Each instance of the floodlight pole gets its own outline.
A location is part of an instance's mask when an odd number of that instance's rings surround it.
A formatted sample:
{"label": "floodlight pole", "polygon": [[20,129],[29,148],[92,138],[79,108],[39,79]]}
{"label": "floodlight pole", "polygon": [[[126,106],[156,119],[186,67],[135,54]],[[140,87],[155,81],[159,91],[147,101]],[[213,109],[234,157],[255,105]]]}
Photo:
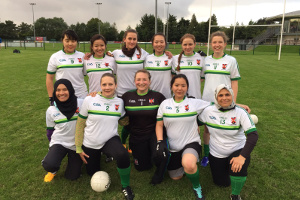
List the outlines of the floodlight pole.
{"label": "floodlight pole", "polygon": [[157,0],[155,0],[155,35],[157,32]]}
{"label": "floodlight pole", "polygon": [[30,3],[31,7],[32,5],[33,20],[33,24],[34,38],[34,42],[36,39],[35,28],[34,15],[34,10],[33,6],[37,4],[35,3]]}
{"label": "floodlight pole", "polygon": [[281,29],[280,44],[279,49],[278,60],[280,60],[281,53],[282,41],[283,30],[284,20],[285,14],[286,0],[284,0],[284,7],[282,19]]}
{"label": "floodlight pole", "polygon": [[208,36],[207,51],[207,56],[209,56],[209,48],[210,36],[211,26],[211,22],[212,8],[212,4],[213,0],[211,0],[210,14],[209,23]]}
{"label": "floodlight pole", "polygon": [[166,35],[167,47],[168,45],[168,26],[169,12],[169,5],[172,3],[170,2],[166,2],[164,3],[168,5],[167,10],[167,26]]}
{"label": "floodlight pole", "polygon": [[237,0],[236,0],[235,9],[235,14],[234,23],[233,32],[233,36],[231,50],[233,50],[234,46],[235,35],[236,21],[237,6]]}
{"label": "floodlight pole", "polygon": [[98,5],[98,21],[99,19],[98,25],[98,29],[100,35],[100,5],[102,5],[102,3],[96,3],[94,4]]}

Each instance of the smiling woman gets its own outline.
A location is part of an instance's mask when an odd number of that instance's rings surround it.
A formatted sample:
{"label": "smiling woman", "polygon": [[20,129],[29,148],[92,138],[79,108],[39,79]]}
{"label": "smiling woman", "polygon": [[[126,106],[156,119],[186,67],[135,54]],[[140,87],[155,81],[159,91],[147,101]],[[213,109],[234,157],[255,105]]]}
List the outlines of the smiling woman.
{"label": "smiling woman", "polygon": [[46,82],[47,91],[49,96],[50,105],[52,105],[54,100],[52,95],[53,91],[53,82],[54,78],[57,80],[64,78],[68,79],[72,84],[75,90],[75,95],[80,98],[85,98],[87,94],[87,87],[84,81],[84,76],[85,74],[83,66],[83,60],[84,54],[75,50],[77,46],[77,43],[79,39],[76,33],[72,30],[67,30],[63,32],[61,39],[63,44],[63,49],[53,54],[50,58],[47,69]]}
{"label": "smiling woman", "polygon": [[117,161],[117,169],[121,178],[122,191],[126,199],[130,200],[134,198],[134,195],[129,185],[130,179],[130,160],[128,152],[122,145],[118,132],[118,123],[119,119],[124,117],[125,113],[122,99],[114,96],[115,91],[117,86],[115,76],[110,73],[105,73],[100,80],[102,92],[97,94],[96,97],[89,96],[85,98],[81,109],[76,127],[76,135],[75,137],[76,151],[80,156],[82,160],[86,165],[86,171],[91,176],[98,171],[100,171],[101,155],[102,152]]}

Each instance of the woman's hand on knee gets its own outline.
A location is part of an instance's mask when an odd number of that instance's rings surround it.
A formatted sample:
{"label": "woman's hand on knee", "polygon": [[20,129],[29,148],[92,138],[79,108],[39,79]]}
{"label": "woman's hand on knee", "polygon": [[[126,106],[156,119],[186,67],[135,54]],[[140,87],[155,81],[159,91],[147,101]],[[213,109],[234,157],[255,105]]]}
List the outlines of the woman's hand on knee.
{"label": "woman's hand on knee", "polygon": [[230,161],[231,166],[232,164],[231,169],[234,173],[236,173],[240,172],[245,162],[246,158],[245,158],[241,155],[237,156],[239,157],[233,157]]}
{"label": "woman's hand on knee", "polygon": [[81,156],[80,157],[85,164],[88,164],[85,158],[85,157],[88,158],[89,158],[89,156],[83,152],[78,154]]}

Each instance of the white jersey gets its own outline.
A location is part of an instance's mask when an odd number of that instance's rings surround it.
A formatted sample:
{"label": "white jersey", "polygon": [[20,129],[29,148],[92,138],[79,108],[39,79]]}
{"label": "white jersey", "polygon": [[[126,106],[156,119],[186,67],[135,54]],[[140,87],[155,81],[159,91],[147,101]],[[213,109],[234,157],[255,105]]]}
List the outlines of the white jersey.
{"label": "white jersey", "polygon": [[[199,99],[201,98],[201,76],[202,68],[204,65],[204,57],[203,57],[198,53],[194,53],[194,55],[190,56],[185,56],[183,53],[182,55],[180,63],[180,71],[176,71],[177,74],[184,74],[187,76],[189,83],[188,95],[196,98]],[[178,65],[178,59],[179,55],[175,55],[177,56],[174,56],[174,68],[176,69]]]}
{"label": "white jersey", "polygon": [[198,118],[202,123],[206,124],[210,134],[210,140],[209,142],[210,152],[214,157],[223,158],[227,157],[234,152],[244,147],[246,142],[246,138],[245,134],[249,133],[256,130],[256,128],[248,113],[242,108],[237,106],[233,109],[228,111],[223,112],[217,109],[216,105],[211,105],[204,110],[199,116]]}
{"label": "white jersey", "polygon": [[88,60],[84,60],[84,67],[86,71],[89,78],[89,92],[96,92],[101,91],[100,82],[102,75],[106,73],[114,73],[116,70],[116,64],[114,58],[106,55],[105,54],[103,58],[96,58],[93,56]]}
{"label": "white jersey", "polygon": [[75,135],[76,123],[79,111],[80,111],[82,103],[83,103],[83,99],[77,99],[77,101],[78,109],[70,120],[67,119],[65,115],[62,114],[56,106],[51,106],[47,109],[46,114],[46,121],[47,129],[54,129],[54,131],[51,137],[51,142],[50,140],[49,147],[50,147],[55,144],[59,144],[67,148],[75,151],[76,150],[75,145]]}
{"label": "white jersey", "polygon": [[116,74],[117,78],[117,96],[121,96],[126,92],[130,90],[136,89],[136,87],[134,83],[134,78],[136,71],[137,71],[144,68],[144,61],[149,54],[145,50],[141,49],[141,52],[142,56],[136,48],[135,52],[132,57],[128,57],[121,51],[123,50],[114,50],[112,53],[114,56],[117,66],[117,70]]}
{"label": "white jersey", "polygon": [[210,103],[199,99],[187,98],[186,96],[185,99],[179,103],[175,102],[173,98],[165,99],[161,104],[158,110],[157,117],[157,121],[163,120],[164,126],[166,127],[167,135],[169,142],[171,152],[177,152],[183,149],[185,145],[193,142],[197,142],[201,144],[200,136],[198,132],[197,115],[203,111],[203,109],[210,105]]}
{"label": "white jersey", "polygon": [[81,118],[86,119],[86,126],[84,130],[84,134],[83,145],[89,148],[96,149],[101,149],[105,144],[108,140],[115,136],[118,136],[118,120],[125,115],[124,106],[123,100],[117,97],[115,97],[108,99],[98,94],[97,93],[96,97],[89,96],[85,98],[79,115]]}
{"label": "white jersey", "polygon": [[215,88],[216,89],[218,85],[223,84],[225,84],[231,86],[231,81],[234,80],[238,80],[242,78],[240,76],[238,64],[235,58],[229,55],[225,54],[224,55],[224,56],[220,58],[217,59],[212,57],[214,56],[212,55],[205,58],[205,65],[203,70],[205,81],[205,83],[203,91],[203,98],[201,99],[212,102],[214,101]]}
{"label": "white jersey", "polygon": [[63,78],[69,80],[74,88],[75,92],[75,95],[79,98],[85,98],[87,95],[87,87],[84,80],[84,75],[83,61],[84,55],[82,52],[76,51],[74,53],[70,54],[65,53],[63,50],[61,50],[51,55],[47,69],[47,73],[50,74],[55,74],[55,79],[58,80]]}
{"label": "white jersey", "polygon": [[164,54],[160,56],[157,56],[153,54],[147,56],[145,63],[145,69],[147,69],[151,75],[151,80],[150,89],[157,91],[161,93],[167,98],[172,98],[171,94],[170,83],[172,78],[172,74],[176,74],[173,65],[173,59],[169,59],[167,58],[169,57]]}

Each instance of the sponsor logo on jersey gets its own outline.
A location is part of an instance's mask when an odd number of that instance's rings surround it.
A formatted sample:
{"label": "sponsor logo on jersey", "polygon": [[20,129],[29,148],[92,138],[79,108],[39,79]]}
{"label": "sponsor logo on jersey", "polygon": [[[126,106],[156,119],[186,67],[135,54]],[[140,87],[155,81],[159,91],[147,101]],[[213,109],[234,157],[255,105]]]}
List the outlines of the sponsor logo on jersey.
{"label": "sponsor logo on jersey", "polygon": [[75,112],[77,115],[79,112],[79,108],[78,106]]}
{"label": "sponsor logo on jersey", "polygon": [[149,98],[149,103],[152,104],[154,103],[154,98],[150,99]]}
{"label": "sponsor logo on jersey", "polygon": [[153,62],[151,61],[149,61],[146,63],[153,64]]}
{"label": "sponsor logo on jersey", "polygon": [[236,124],[236,117],[231,117],[231,122],[232,124]]}
{"label": "sponsor logo on jersey", "polygon": [[204,65],[209,67],[210,65],[211,64],[206,64]]}
{"label": "sponsor logo on jersey", "polygon": [[216,120],[217,119],[213,116],[209,116],[210,119]]}
{"label": "sponsor logo on jersey", "polygon": [[104,105],[111,106],[113,104],[108,103],[104,103]]}
{"label": "sponsor logo on jersey", "polygon": [[135,100],[131,100],[130,98],[129,103],[136,103],[136,101]]}
{"label": "sponsor logo on jersey", "polygon": [[226,69],[227,65],[228,64],[222,64],[222,69]]}
{"label": "sponsor logo on jersey", "polygon": [[93,63],[87,63],[87,66],[93,66]]}
{"label": "sponsor logo on jersey", "polygon": [[93,103],[93,106],[101,106],[101,104],[97,103]]}
{"label": "sponsor logo on jersey", "polygon": [[138,99],[138,101],[142,101],[142,102],[147,100],[145,99]]}
{"label": "sponsor logo on jersey", "polygon": [[185,111],[189,111],[189,105],[185,105]]}
{"label": "sponsor logo on jersey", "polygon": [[119,57],[125,57],[125,55],[119,55]]}
{"label": "sponsor logo on jersey", "polygon": [[172,107],[166,106],[166,109],[171,110],[172,110]]}
{"label": "sponsor logo on jersey", "polygon": [[197,64],[200,65],[200,61],[202,60],[198,59],[197,60]]}
{"label": "sponsor logo on jersey", "polygon": [[115,104],[115,110],[118,111],[119,109],[119,104]]}
{"label": "sponsor logo on jersey", "polygon": [[218,67],[219,63],[213,63],[214,69],[216,69]]}
{"label": "sponsor logo on jersey", "polygon": [[59,62],[65,62],[67,60],[65,59],[59,59]]}
{"label": "sponsor logo on jersey", "polygon": [[69,59],[72,65],[74,62],[74,58],[69,58]]}
{"label": "sponsor logo on jersey", "polygon": [[60,114],[61,113],[57,113],[52,116],[56,117],[60,115]]}
{"label": "sponsor logo on jersey", "polygon": [[82,58],[78,58],[78,62],[81,63],[82,63]]}
{"label": "sponsor logo on jersey", "polygon": [[105,66],[108,67],[109,65],[109,63],[105,63]]}
{"label": "sponsor logo on jersey", "polygon": [[162,61],[154,61],[156,62],[156,66],[159,67],[161,62]]}
{"label": "sponsor logo on jersey", "polygon": [[166,60],[164,62],[166,67],[167,65],[168,67],[168,60]]}
{"label": "sponsor logo on jersey", "polygon": [[138,60],[139,58],[140,60],[141,56],[140,54],[136,54]]}

